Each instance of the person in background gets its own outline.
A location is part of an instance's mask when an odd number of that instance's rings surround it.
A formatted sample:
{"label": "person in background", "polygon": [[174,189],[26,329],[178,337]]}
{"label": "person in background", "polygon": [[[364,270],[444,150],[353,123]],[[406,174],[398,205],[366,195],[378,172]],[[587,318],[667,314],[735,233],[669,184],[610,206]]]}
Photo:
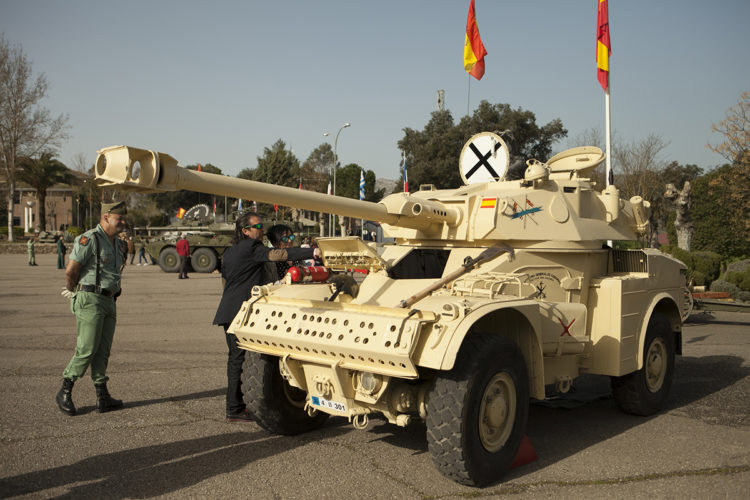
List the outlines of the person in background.
{"label": "person in background", "polygon": [[188,277],[186,268],[187,260],[190,255],[189,244],[187,240],[185,235],[180,234],[180,238],[176,244],[176,250],[180,259],[179,275],[177,279],[188,279]]}
{"label": "person in background", "polygon": [[252,211],[239,216],[235,222],[235,231],[231,247],[226,250],[223,256],[221,269],[223,288],[222,297],[212,324],[223,327],[228,348],[227,371],[228,384],[226,398],[226,422],[249,422],[254,418],[247,410],[243,398],[241,387],[241,377],[245,351],[237,346],[237,336],[227,332],[229,326],[245,301],[249,299],[253,286],[263,284],[265,266],[266,262],[281,262],[311,258],[316,254],[320,255],[319,250],[295,248],[268,248],[263,243],[264,230],[261,217]]}
{"label": "person in background", "polygon": [[[146,257],[145,253],[145,249],[146,245],[149,241],[141,239],[139,240],[138,251],[138,265],[145,265],[149,265],[148,259]],[[142,261],[146,263],[142,264]]]}
{"label": "person in background", "polygon": [[129,257],[129,264],[132,265],[134,264],[135,252],[135,244],[132,236],[128,236],[127,241],[127,249]]}
{"label": "person in background", "polygon": [[66,252],[66,248],[63,241],[63,235],[59,235],[56,242],[57,248],[57,269],[65,269],[65,259],[64,257]]}
{"label": "person in background", "polygon": [[35,259],[35,236],[31,236],[27,242],[28,260],[28,266],[37,266]]}
{"label": "person in background", "polygon": [[[305,237],[300,245],[300,248],[310,248],[312,247],[310,237]],[[312,266],[316,265],[315,260],[313,259],[308,259],[304,261],[304,265],[310,267],[308,266]]]}
{"label": "person in background", "polygon": [[121,201],[117,203],[102,203],[100,221],[97,227],[88,231],[76,238],[66,270],[66,284],[61,293],[70,303],[71,310],[76,317],[77,337],[75,352],[63,373],[62,386],[55,399],[60,410],[70,416],[76,415],[76,409],[72,399],[72,389],[75,381],[81,378],[90,366],[97,397],[96,410],[101,413],[123,407],[123,402],[110,396],[107,387],[108,377],[106,373],[116,325],[116,300],[121,290],[121,275],[125,257],[125,244],[116,235],[125,228],[126,203]]}
{"label": "person in background", "polygon": [[[289,248],[294,246],[295,236],[292,230],[289,226],[278,224],[269,228],[267,237],[272,246],[277,249],[282,249]],[[304,265],[304,262],[281,261],[279,262],[270,263],[269,274],[271,282],[275,282],[283,279],[291,265]]]}

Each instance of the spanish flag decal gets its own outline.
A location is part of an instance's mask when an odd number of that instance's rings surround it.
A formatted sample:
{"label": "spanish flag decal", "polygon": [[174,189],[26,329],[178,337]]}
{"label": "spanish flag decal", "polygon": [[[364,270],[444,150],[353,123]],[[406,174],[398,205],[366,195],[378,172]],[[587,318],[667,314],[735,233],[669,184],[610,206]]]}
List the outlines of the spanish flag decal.
{"label": "spanish flag decal", "polygon": [[496,206],[497,198],[483,198],[481,204],[480,203],[480,208],[495,208]]}

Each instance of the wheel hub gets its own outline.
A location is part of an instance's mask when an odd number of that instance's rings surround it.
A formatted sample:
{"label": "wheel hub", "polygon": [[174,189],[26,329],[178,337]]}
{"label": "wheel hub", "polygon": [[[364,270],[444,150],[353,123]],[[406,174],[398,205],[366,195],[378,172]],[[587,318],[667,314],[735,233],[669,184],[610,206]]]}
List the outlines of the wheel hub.
{"label": "wheel hub", "polygon": [[490,452],[496,452],[504,445],[511,433],[514,423],[517,400],[514,381],[508,373],[499,373],[492,378],[485,388],[479,414],[479,434],[483,447]]}
{"label": "wheel hub", "polygon": [[655,338],[648,350],[645,362],[646,366],[645,373],[647,386],[650,392],[654,393],[660,390],[663,384],[667,370],[666,357],[666,347],[661,339]]}

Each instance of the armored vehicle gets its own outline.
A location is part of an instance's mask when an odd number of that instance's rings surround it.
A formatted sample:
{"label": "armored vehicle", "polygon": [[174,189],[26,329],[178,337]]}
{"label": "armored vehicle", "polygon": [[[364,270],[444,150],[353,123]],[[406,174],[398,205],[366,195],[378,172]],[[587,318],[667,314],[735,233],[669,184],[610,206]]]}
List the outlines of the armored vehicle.
{"label": "armored vehicle", "polygon": [[[498,480],[509,469],[524,436],[530,398],[545,399],[546,390],[566,392],[581,373],[609,376],[615,399],[624,412],[647,416],[661,409],[672,385],[675,353],[680,354],[686,266],[655,249],[615,250],[606,245],[607,240],[636,240],[648,227],[649,204],[638,196],[623,201],[614,185],[597,190],[590,173],[605,159],[600,148],[578,146],[542,162],[529,158],[521,179],[508,179],[509,151],[500,136],[484,132],[469,139],[458,160],[465,186],[440,191],[427,184],[414,193],[391,194],[377,204],[187,170],[165,153],[122,146],[100,150],[95,175],[105,186],[134,191],[191,190],[272,202],[381,222],[385,236],[395,238],[395,244],[376,248],[355,237],[319,239],[325,265],[334,272],[329,282],[256,286],[229,328],[247,351],[243,377],[246,404],[260,426],[274,433],[293,434],[316,428],[330,415],[345,417],[357,428],[366,428],[369,416],[378,412],[399,427],[421,418],[426,424],[428,449],[437,468],[446,476],[461,483],[482,486]],[[360,283],[339,271],[354,268],[370,271]]]}
{"label": "armored vehicle", "polygon": [[149,239],[146,250],[149,254],[159,265],[163,271],[173,273],[179,271],[179,257],[176,250],[176,242],[180,234],[185,235],[189,243],[191,255],[190,264],[193,270],[200,273],[210,273],[220,267],[221,259],[224,252],[231,244],[231,240],[234,229],[234,223],[213,222],[209,215],[209,207],[204,204],[199,204],[186,211],[180,223],[172,226],[144,228],[135,228],[136,232],[146,230],[159,232],[158,236]]}

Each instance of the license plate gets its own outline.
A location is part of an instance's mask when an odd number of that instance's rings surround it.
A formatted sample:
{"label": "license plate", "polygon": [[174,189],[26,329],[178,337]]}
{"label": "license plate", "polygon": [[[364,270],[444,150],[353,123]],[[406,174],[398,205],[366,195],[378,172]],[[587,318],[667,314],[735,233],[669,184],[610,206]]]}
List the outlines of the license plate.
{"label": "license plate", "polygon": [[336,411],[346,413],[346,405],[343,403],[328,400],[323,398],[312,396],[311,401],[313,406],[317,406],[322,408]]}

